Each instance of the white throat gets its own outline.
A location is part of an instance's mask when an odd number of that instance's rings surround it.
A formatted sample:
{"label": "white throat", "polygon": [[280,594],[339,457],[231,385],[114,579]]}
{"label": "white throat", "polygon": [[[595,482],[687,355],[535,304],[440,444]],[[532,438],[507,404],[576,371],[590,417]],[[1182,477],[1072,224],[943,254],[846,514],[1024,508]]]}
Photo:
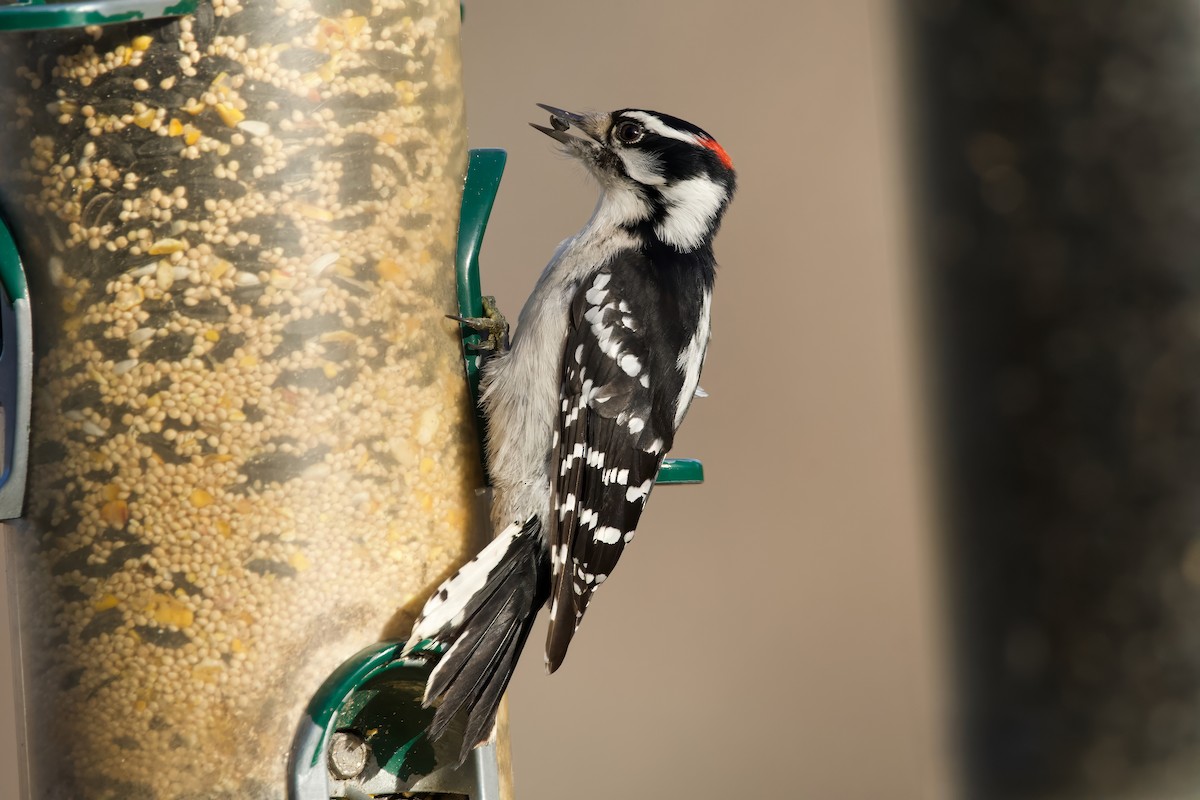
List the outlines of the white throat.
{"label": "white throat", "polygon": [[652,213],[652,207],[643,194],[635,188],[625,183],[612,182],[604,188],[588,228],[603,230],[608,229],[616,229],[648,219]]}

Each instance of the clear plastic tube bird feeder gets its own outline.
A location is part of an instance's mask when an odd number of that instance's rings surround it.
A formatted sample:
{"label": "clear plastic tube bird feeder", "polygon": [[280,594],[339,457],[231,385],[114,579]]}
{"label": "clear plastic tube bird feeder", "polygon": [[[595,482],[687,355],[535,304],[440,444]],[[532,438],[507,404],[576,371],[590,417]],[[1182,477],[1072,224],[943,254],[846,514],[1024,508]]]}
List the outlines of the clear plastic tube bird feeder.
{"label": "clear plastic tube bird feeder", "polygon": [[[466,158],[457,2],[384,0],[205,0],[175,7],[123,1],[0,8],[0,207],[17,246],[0,245],[6,294],[2,369],[14,376],[4,387],[31,388],[32,422],[27,441],[21,429],[22,401],[4,396],[10,484],[18,485],[21,459],[28,464],[27,489],[8,490],[4,536],[17,626],[27,798],[281,798],[292,735],[310,697],[349,653],[390,634],[395,607],[426,590],[471,551],[479,458],[456,332],[443,316],[455,308],[453,257]],[[32,318],[34,346],[14,334]]]}

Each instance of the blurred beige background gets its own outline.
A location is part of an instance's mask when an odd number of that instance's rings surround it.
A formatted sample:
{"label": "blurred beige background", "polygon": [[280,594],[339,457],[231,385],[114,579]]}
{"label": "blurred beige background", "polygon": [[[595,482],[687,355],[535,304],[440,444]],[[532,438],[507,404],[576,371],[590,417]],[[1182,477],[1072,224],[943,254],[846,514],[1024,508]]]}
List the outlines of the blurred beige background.
{"label": "blurred beige background", "polygon": [[[940,666],[921,435],[899,172],[900,131],[894,42],[884,0],[797,0],[793,3],[611,0],[607,2],[470,2],[464,36],[471,146],[504,146],[511,157],[483,254],[485,288],[513,318],[549,255],[589,215],[597,192],[581,172],[524,123],[545,120],[535,101],[576,109],[650,108],[681,116],[711,131],[731,153],[742,185],[717,244],[720,269],[714,312],[715,335],[702,383],[711,396],[694,404],[674,454],[704,459],[707,484],[656,491],[637,538],[610,587],[599,594],[562,670],[547,680],[536,652],[525,659],[511,689],[511,722],[518,796],[523,800],[676,797],[698,800],[737,797],[920,800],[950,796],[940,742]],[[0,635],[0,798],[15,797],[8,642]]]}
{"label": "blurred beige background", "polygon": [[542,120],[535,101],[575,109],[652,108],[696,122],[720,140],[739,169],[740,189],[716,244],[719,261],[713,339],[702,383],[711,396],[693,405],[674,452],[704,460],[707,484],[656,491],[635,543],[606,591],[598,595],[561,671],[547,679],[535,657],[521,665],[510,696],[517,791],[523,800],[675,797],[686,798],[773,797],[829,800],[931,798],[942,793],[937,750],[932,578],[914,418],[916,390],[898,169],[900,150],[895,53],[887,2],[866,0],[718,3],[707,0],[574,2],[468,3],[464,51],[471,144],[506,147],[511,158],[484,249],[484,288],[514,315],[554,246],[586,220],[597,195],[580,168],[555,154],[553,144],[524,124]]}

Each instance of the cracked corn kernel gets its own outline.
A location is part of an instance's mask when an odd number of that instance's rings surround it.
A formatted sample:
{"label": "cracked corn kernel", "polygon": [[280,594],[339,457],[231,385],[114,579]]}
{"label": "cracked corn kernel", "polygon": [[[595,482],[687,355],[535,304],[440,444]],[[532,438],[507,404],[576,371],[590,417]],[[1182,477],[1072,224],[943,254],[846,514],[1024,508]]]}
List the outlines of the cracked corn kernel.
{"label": "cracked corn kernel", "polygon": [[119,605],[120,601],[114,594],[105,594],[96,600],[93,604],[94,611],[104,611]]}
{"label": "cracked corn kernel", "polygon": [[128,521],[129,517],[128,504],[122,500],[113,500],[106,503],[101,507],[100,516],[108,525],[114,528],[124,528]]}
{"label": "cracked corn kernel", "polygon": [[236,108],[226,103],[216,103],[216,109],[221,119],[227,127],[233,128],[237,126],[239,122],[245,119],[245,114]]}
{"label": "cracked corn kernel", "polygon": [[389,281],[401,281],[404,277],[404,271],[400,264],[394,260],[389,258],[379,260],[376,264],[376,272],[381,279]]}
{"label": "cracked corn kernel", "polygon": [[192,626],[194,619],[194,613],[187,603],[165,595],[153,595],[147,604],[146,609],[155,621],[161,625],[171,625],[181,628]]}
{"label": "cracked corn kernel", "polygon": [[164,238],[155,242],[148,248],[147,252],[151,255],[165,255],[186,250],[188,245],[186,241],[170,238]]}

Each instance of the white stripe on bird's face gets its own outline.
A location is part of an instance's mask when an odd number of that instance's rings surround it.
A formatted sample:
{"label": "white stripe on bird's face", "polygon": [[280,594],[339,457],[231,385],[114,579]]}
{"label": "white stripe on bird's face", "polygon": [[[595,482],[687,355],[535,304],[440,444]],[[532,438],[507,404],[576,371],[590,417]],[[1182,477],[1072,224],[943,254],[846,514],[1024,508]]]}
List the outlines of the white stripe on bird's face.
{"label": "white stripe on bird's face", "polygon": [[697,136],[689,132],[681,131],[670,127],[656,116],[647,112],[634,110],[624,112],[621,116],[636,120],[644,126],[646,130],[660,136],[673,139],[694,145],[700,144]]}
{"label": "white stripe on bird's face", "polygon": [[665,217],[655,226],[655,232],[661,240],[681,251],[690,251],[700,246],[708,237],[715,217],[727,199],[727,191],[723,185],[705,177],[695,177],[660,187],[658,190],[666,205]]}
{"label": "white stripe on bird's face", "polygon": [[667,181],[661,161],[651,153],[642,150],[627,148],[619,148],[615,151],[623,163],[626,174],[634,181],[640,184],[650,186],[663,186]]}

